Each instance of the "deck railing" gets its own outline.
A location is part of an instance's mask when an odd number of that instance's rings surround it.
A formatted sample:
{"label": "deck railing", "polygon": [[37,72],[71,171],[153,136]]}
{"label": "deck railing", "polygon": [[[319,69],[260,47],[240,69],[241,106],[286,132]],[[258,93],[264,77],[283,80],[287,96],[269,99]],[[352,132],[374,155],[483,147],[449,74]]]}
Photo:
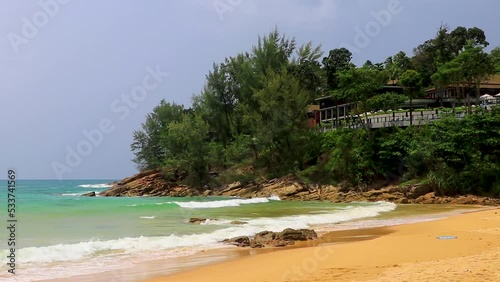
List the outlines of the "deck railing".
{"label": "deck railing", "polygon": [[[324,131],[340,128],[349,128],[353,129],[358,128],[371,128],[400,127],[405,127],[410,126],[410,122],[414,125],[423,125],[431,123],[436,120],[440,119],[444,115],[452,114],[451,112],[447,112],[440,110],[430,110],[414,111],[412,114],[414,120],[410,121],[410,112],[389,113],[371,114],[367,116],[363,115],[350,115],[337,118],[327,114],[328,111],[331,111],[331,107],[327,109],[321,109],[326,112],[321,115],[321,126]],[[455,114],[456,118],[462,119],[465,115],[465,112],[459,112]]]}

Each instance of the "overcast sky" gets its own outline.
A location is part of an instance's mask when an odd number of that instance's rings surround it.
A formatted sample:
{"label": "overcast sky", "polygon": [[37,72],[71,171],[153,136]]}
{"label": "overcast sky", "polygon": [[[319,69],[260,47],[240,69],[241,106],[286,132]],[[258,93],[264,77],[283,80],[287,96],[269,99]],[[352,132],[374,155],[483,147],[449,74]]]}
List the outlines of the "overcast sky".
{"label": "overcast sky", "polygon": [[202,89],[205,76],[215,62],[220,62],[227,56],[250,50],[257,40],[258,35],[264,35],[277,26],[281,32],[296,38],[299,43],[311,41],[316,45],[322,44],[324,51],[344,46],[350,46],[356,64],[361,64],[368,59],[378,63],[401,50],[411,54],[413,47],[434,36],[441,23],[447,23],[452,29],[459,25],[483,28],[492,47],[500,45],[499,19],[500,1],[478,0],[284,0],[147,0],[56,0],[0,0],[0,178],[4,178],[7,168],[16,168],[20,179],[117,179],[132,175],[136,170],[130,147],[133,131],[139,128],[147,113],[163,99],[190,106],[191,96]]}

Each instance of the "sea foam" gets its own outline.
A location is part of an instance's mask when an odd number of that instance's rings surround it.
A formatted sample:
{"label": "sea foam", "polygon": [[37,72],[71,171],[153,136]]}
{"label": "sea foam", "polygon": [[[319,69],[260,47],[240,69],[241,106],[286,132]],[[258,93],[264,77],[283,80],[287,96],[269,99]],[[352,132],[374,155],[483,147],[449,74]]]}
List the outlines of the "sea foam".
{"label": "sea foam", "polygon": [[61,196],[81,196],[81,195],[93,192],[96,192],[94,191],[85,191],[87,192],[71,193],[62,193]]}
{"label": "sea foam", "polygon": [[183,208],[197,209],[210,208],[233,207],[237,207],[241,205],[250,204],[267,203],[271,201],[280,201],[280,198],[277,196],[270,196],[272,197],[264,198],[238,199],[223,200],[213,201],[207,201],[199,202],[201,201],[179,202],[169,202],[177,205]]}
{"label": "sea foam", "polygon": [[85,188],[109,188],[113,186],[113,185],[105,183],[103,184],[86,184],[78,185],[78,187]]}
{"label": "sea foam", "polygon": [[[166,250],[184,250],[194,247],[212,248],[221,246],[220,241],[227,238],[242,236],[251,236],[263,230],[280,231],[286,228],[309,228],[315,225],[333,224],[357,219],[374,217],[383,212],[393,211],[397,206],[393,203],[379,202],[366,206],[355,206],[328,212],[324,214],[309,214],[270,218],[240,219],[247,221],[248,225],[230,226],[227,220],[221,222],[210,221],[206,224],[228,225],[210,233],[194,234],[187,235],[173,234],[167,236],[124,238],[104,241],[96,240],[88,241],[75,244],[61,244],[43,247],[35,247],[23,248],[19,250],[19,263],[33,263],[38,264],[43,263],[75,261],[99,256],[130,255],[161,253]],[[7,253],[3,249],[0,253],[1,263],[5,265]]]}

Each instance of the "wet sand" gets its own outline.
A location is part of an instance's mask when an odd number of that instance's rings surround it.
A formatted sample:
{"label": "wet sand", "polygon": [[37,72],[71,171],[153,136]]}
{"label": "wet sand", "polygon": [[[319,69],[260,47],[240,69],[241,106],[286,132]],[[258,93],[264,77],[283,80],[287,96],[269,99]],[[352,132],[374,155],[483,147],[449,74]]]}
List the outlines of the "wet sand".
{"label": "wet sand", "polygon": [[[488,210],[453,216],[449,218],[435,221],[387,227],[330,232],[323,236],[320,240],[298,244],[294,248],[258,250],[241,249],[228,252],[233,260],[201,266],[194,269],[188,269],[172,275],[146,280],[147,282],[174,281],[215,281],[219,282],[230,281],[500,281],[500,209]],[[439,236],[454,236],[447,239],[438,239]]]}

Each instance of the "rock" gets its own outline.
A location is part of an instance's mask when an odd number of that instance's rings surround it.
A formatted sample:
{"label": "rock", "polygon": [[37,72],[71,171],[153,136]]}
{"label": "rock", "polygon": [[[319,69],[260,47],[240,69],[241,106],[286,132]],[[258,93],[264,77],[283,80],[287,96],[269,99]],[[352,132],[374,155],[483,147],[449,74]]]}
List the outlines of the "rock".
{"label": "rock", "polygon": [[401,198],[399,202],[399,203],[404,204],[408,204],[409,202],[410,201],[406,198]]}
{"label": "rock", "polygon": [[289,228],[281,232],[263,231],[258,233],[251,239],[245,236],[241,237],[237,237],[229,239],[226,239],[222,242],[242,247],[250,246],[252,248],[275,247],[282,247],[292,245],[297,241],[302,241],[316,239],[318,234],[313,230],[303,229],[297,230]]}
{"label": "rock", "polygon": [[206,221],[208,219],[204,218],[190,218],[189,221],[189,223],[194,224],[200,224]]}
{"label": "rock", "polygon": [[235,182],[228,185],[226,189],[229,190],[237,189],[238,188],[242,187],[242,183],[238,181],[239,182]]}
{"label": "rock", "polygon": [[407,198],[413,199],[417,199],[419,197],[427,194],[433,192],[433,190],[431,186],[429,185],[412,185],[408,187],[406,193],[407,194]]}
{"label": "rock", "polygon": [[252,240],[250,244],[250,247],[253,248],[263,248],[264,246],[264,244],[260,243],[258,243]]}
{"label": "rock", "polygon": [[264,232],[260,232],[255,235],[252,241],[256,243],[263,243],[264,245],[269,242],[273,240],[277,237],[277,234],[275,232],[269,231],[262,231]]}
{"label": "rock", "polygon": [[313,230],[303,229],[297,230],[289,228],[286,229],[279,233],[278,238],[282,239],[286,241],[303,241],[315,239],[317,238],[317,233]]}
{"label": "rock", "polygon": [[93,192],[89,192],[81,195],[81,196],[88,197],[96,197],[96,195],[95,191],[91,191]]}
{"label": "rock", "polygon": [[240,237],[235,237],[230,239],[226,239],[223,241],[224,243],[234,245],[240,247],[246,247],[250,246],[250,238],[246,236],[238,236]]}
{"label": "rock", "polygon": [[240,221],[234,220],[236,221],[231,221],[230,224],[233,225],[241,225],[248,224],[248,222]]}
{"label": "rock", "polygon": [[197,196],[202,195],[200,191],[194,188],[181,184],[182,180],[186,177],[185,173],[177,171],[164,173],[164,171],[157,169],[153,170],[145,171],[117,182],[109,189],[101,193],[100,196],[145,196],[176,197]]}

